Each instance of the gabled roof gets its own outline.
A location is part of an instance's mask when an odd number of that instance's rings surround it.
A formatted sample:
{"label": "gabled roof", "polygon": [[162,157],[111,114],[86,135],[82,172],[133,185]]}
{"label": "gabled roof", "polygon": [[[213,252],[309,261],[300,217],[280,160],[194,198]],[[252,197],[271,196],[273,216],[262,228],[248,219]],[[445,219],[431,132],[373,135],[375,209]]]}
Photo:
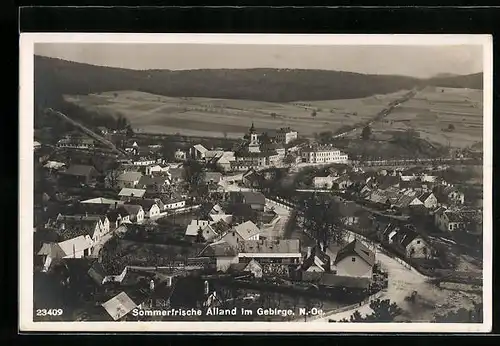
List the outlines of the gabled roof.
{"label": "gabled roof", "polygon": [[234,227],[234,231],[238,233],[244,240],[247,240],[261,232],[259,228],[251,221],[247,221]]}
{"label": "gabled roof", "polygon": [[76,165],[71,165],[67,170],[63,172],[65,175],[82,176],[89,176],[94,175],[98,172],[96,170],[93,166],[87,165],[80,165],[74,164]]}
{"label": "gabled roof", "polygon": [[[65,220],[57,221],[56,225],[57,225],[59,229],[58,233],[63,241],[74,239],[81,236],[87,236],[93,237],[95,230],[98,229],[98,221],[92,220],[76,220]],[[64,223],[64,229],[61,228]]]}
{"label": "gabled roof", "polygon": [[141,210],[143,210],[142,206],[134,204],[124,204],[123,207],[128,212],[130,216],[134,216],[138,214]]}
{"label": "gabled roof", "polygon": [[123,202],[118,200],[111,199],[100,197],[96,197],[98,198],[87,199],[89,200],[80,201],[80,203],[89,204],[101,204],[114,205],[115,203],[120,204],[124,203]]}
{"label": "gabled roof", "polygon": [[373,266],[375,262],[375,254],[370,250],[360,241],[356,239],[341,249],[337,254],[334,264],[336,264],[345,258],[353,255],[357,255],[361,258],[368,264],[371,266]]}
{"label": "gabled roof", "polygon": [[125,181],[130,182],[139,181],[139,179],[144,175],[140,172],[128,171],[129,172],[125,172],[119,175],[117,178],[118,181]]}
{"label": "gabled roof", "polygon": [[115,222],[118,218],[120,216],[123,218],[129,216],[130,216],[130,214],[125,207],[121,205],[118,208],[110,210],[107,215],[109,220],[112,222]]}
{"label": "gabled roof", "polygon": [[153,199],[135,199],[124,203],[126,204],[124,205],[137,205],[141,206],[143,210],[147,212],[148,211],[155,205],[157,205],[156,201]]}
{"label": "gabled roof", "polygon": [[204,154],[209,151],[207,150],[209,149],[206,149],[203,145],[199,144],[197,144],[192,147],[194,148],[200,152]]}
{"label": "gabled roof", "polygon": [[216,235],[222,235],[226,233],[231,229],[230,225],[223,220],[220,220],[216,222],[210,222],[208,226],[205,226],[211,229]]}
{"label": "gabled roof", "polygon": [[206,220],[201,220],[193,219],[195,220],[191,220],[191,222],[186,228],[185,236],[197,236],[198,233],[200,229],[204,229],[207,226],[213,222]]}
{"label": "gabled roof", "polygon": [[140,198],[143,197],[146,191],[145,189],[124,188],[123,188],[122,188],[119,193],[118,195],[120,196],[127,197],[136,197]]}
{"label": "gabled roof", "polygon": [[79,253],[86,249],[90,248],[90,243],[86,240],[84,236],[79,236],[74,238],[66,240],[57,244],[63,252],[64,252],[65,256],[70,256],[74,253]]}
{"label": "gabled roof", "polygon": [[49,256],[52,258],[62,258],[66,256],[67,254],[61,248],[58,243],[45,243],[41,246],[43,247],[38,251],[37,255],[42,255]]}
{"label": "gabled roof", "polygon": [[265,205],[265,197],[262,193],[258,192],[246,191],[242,191],[244,192],[240,192],[243,197],[244,203],[249,204],[256,204]]}
{"label": "gabled roof", "polygon": [[149,186],[163,186],[169,179],[165,176],[159,175],[155,175],[157,176],[142,176],[139,180],[137,186],[137,187],[141,188],[145,188]]}
{"label": "gabled roof", "polygon": [[225,208],[229,214],[230,214],[236,217],[246,217],[250,218],[255,216],[256,212],[253,210],[249,204],[237,203],[233,204],[230,204]]}
{"label": "gabled roof", "polygon": [[397,234],[397,238],[400,244],[405,248],[415,239],[420,235],[416,232],[407,228],[408,227],[403,227],[398,230]]}

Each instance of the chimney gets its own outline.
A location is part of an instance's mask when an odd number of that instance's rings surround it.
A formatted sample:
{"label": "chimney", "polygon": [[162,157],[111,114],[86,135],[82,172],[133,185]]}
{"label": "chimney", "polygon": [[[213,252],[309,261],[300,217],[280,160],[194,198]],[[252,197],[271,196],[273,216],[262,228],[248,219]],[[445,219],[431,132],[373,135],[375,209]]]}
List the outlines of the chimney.
{"label": "chimney", "polygon": [[166,281],[166,285],[167,287],[171,287],[172,285],[172,278],[173,277],[169,276]]}
{"label": "chimney", "polygon": [[117,205],[118,203],[116,200],[114,204],[114,209],[117,209]]}

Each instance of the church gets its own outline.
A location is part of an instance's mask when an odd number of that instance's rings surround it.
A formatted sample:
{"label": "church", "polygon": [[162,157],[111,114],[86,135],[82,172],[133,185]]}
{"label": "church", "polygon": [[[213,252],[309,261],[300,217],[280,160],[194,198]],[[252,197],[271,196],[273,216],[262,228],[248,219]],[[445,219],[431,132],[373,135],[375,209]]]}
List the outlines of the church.
{"label": "church", "polygon": [[284,155],[280,154],[274,147],[272,143],[261,143],[261,141],[253,123],[252,124],[247,134],[244,137],[244,141],[240,147],[235,153],[235,160],[231,164],[233,170],[238,171],[245,171],[252,168],[256,169],[261,168],[278,165],[281,161]]}

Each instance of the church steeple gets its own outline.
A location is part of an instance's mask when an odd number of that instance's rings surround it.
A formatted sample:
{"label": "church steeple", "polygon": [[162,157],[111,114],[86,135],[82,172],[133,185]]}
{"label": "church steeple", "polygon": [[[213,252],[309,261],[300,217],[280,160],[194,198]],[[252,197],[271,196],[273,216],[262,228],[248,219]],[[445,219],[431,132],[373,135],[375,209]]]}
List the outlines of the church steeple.
{"label": "church steeple", "polygon": [[253,121],[249,131],[250,134],[254,134],[256,132],[255,129]]}

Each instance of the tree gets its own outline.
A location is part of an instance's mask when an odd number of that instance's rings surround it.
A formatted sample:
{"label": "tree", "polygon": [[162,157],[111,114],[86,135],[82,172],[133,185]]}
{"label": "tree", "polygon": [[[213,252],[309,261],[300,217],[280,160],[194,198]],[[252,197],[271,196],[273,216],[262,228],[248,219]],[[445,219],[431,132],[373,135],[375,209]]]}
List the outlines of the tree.
{"label": "tree", "polygon": [[437,314],[434,319],[434,322],[441,323],[482,323],[483,308],[482,303],[474,303],[474,306],[470,309],[461,308],[456,311],[451,311],[445,314],[441,315]]}
{"label": "tree", "polygon": [[[402,314],[403,310],[395,303],[391,303],[389,299],[384,300],[376,299],[371,302],[369,306],[374,312],[363,317],[357,309],[351,316],[349,320],[345,319],[339,320],[338,322],[371,322],[378,323],[389,322],[393,322],[396,317]],[[337,322],[334,320],[330,320],[330,322]]]}
{"label": "tree", "polygon": [[317,113],[316,114],[316,110],[313,110],[311,114],[312,117],[316,117]]}
{"label": "tree", "polygon": [[454,131],[455,129],[455,128],[454,124],[449,124],[448,127],[449,132],[450,131]]}
{"label": "tree", "polygon": [[134,132],[130,124],[129,123],[126,127],[126,133],[128,137],[132,137],[134,136]]}
{"label": "tree", "polygon": [[364,140],[368,140],[372,134],[371,127],[367,125],[367,126],[364,127],[362,131],[361,138]]}

